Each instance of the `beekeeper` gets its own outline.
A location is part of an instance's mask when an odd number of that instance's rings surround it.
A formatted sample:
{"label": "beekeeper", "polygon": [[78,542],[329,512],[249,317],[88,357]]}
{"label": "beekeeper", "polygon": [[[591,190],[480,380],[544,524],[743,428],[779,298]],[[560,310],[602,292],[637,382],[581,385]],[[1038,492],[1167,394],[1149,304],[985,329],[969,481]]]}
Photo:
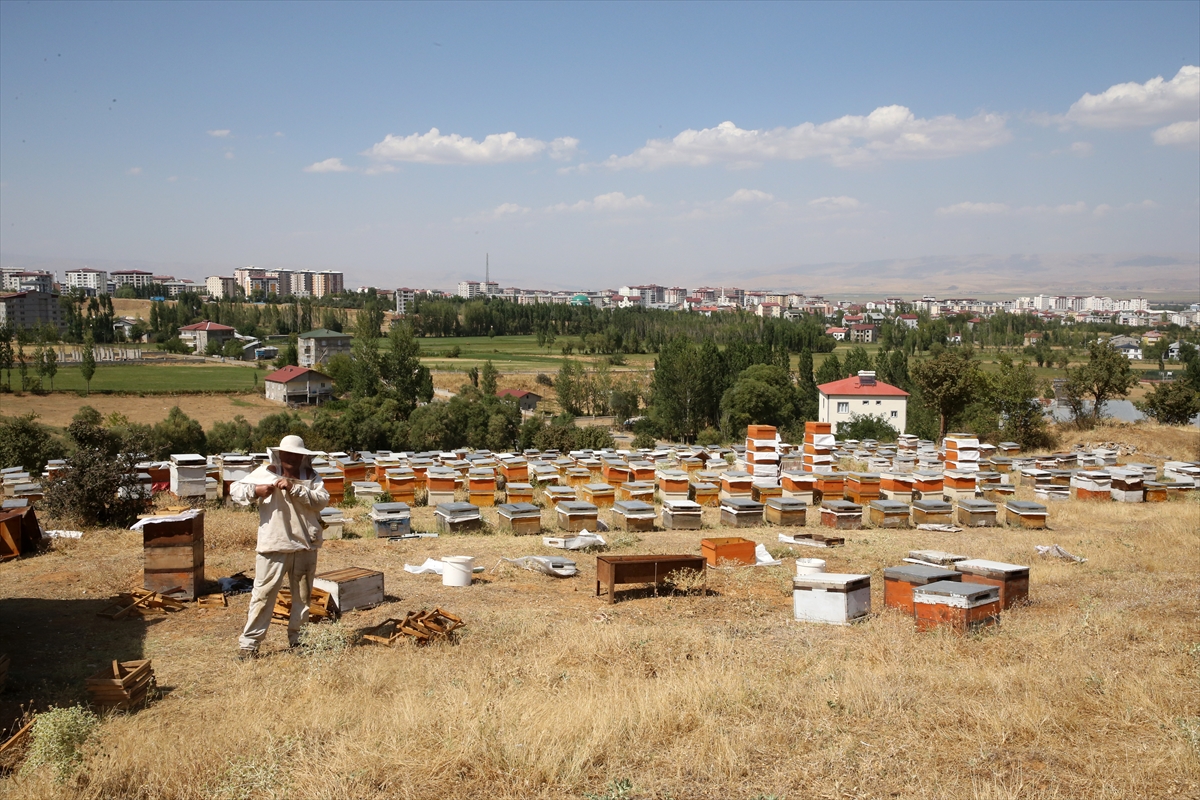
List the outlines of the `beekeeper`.
{"label": "beekeeper", "polygon": [[240,638],[239,660],[255,658],[269,627],[278,592],[288,580],[292,601],[287,637],[292,648],[298,646],[301,629],[308,619],[311,592],[322,535],[320,512],[329,502],[329,495],[311,463],[314,453],[306,448],[303,439],[295,434],[282,437],[278,448],[269,448],[270,461],[230,486],[230,497],[242,506],[258,502],[260,523],[258,529],[255,577],[246,626]]}

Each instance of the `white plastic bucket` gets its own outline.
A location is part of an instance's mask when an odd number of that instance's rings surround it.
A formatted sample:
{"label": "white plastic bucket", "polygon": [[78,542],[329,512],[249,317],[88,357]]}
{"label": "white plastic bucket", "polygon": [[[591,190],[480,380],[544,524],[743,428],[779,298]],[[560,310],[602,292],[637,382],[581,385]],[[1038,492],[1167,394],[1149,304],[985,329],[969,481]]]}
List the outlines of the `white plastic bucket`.
{"label": "white plastic bucket", "polygon": [[825,572],[826,563],[824,559],[808,558],[796,558],[796,575],[801,575],[821,573]]}
{"label": "white plastic bucket", "polygon": [[475,557],[461,556],[449,556],[442,559],[444,566],[442,584],[446,586],[466,587],[472,584]]}

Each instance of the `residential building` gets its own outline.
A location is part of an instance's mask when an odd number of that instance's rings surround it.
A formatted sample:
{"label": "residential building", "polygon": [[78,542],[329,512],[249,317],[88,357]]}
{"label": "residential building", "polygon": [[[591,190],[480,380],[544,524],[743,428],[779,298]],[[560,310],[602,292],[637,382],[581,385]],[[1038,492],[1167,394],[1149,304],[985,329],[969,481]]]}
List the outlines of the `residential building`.
{"label": "residential building", "polygon": [[777,318],[782,317],[783,306],[776,302],[765,302],[758,304],[755,308],[755,313],[759,316],[765,318]]}
{"label": "residential building", "polygon": [[238,295],[238,283],[234,277],[210,276],[205,279],[206,290],[210,298],[218,299],[233,298]]}
{"label": "residential building", "polygon": [[179,331],[179,336],[182,341],[190,346],[195,353],[205,353],[210,342],[217,342],[221,347],[228,339],[233,338],[235,331],[232,327],[206,320],[201,322],[181,327]]}
{"label": "residential building", "polygon": [[399,288],[394,291],[395,305],[395,313],[402,316],[408,314],[415,299],[415,291],[409,288]]}
{"label": "residential building", "polygon": [[176,297],[184,292],[195,292],[198,287],[193,281],[185,279],[179,280],[172,278],[162,281],[155,281],[161,284],[165,290],[168,297]]}
{"label": "residential building", "polygon": [[477,281],[460,281],[457,286],[457,295],[465,299],[473,299],[482,295],[481,283]]}
{"label": "residential building", "polygon": [[1043,338],[1043,334],[1038,331],[1030,331],[1025,334],[1023,340],[1023,346],[1028,347],[1033,346],[1037,346]]}
{"label": "residential building", "polygon": [[110,278],[118,288],[128,285],[134,288],[144,288],[149,286],[153,281],[153,273],[140,270],[122,270],[110,272]]}
{"label": "residential building", "polygon": [[819,385],[819,421],[830,423],[835,434],[840,424],[849,423],[857,416],[876,416],[900,432],[904,432],[906,426],[908,393],[897,387],[876,380],[874,372],[860,371],[857,376]]}
{"label": "residential building", "polygon": [[41,327],[51,325],[58,329],[60,333],[66,329],[59,301],[59,295],[35,290],[0,295],[0,327],[7,326],[14,329]]}
{"label": "residential building", "polygon": [[1148,346],[1152,346],[1156,344],[1160,341],[1166,338],[1166,334],[1160,331],[1155,330],[1151,330],[1141,336],[1143,344]]}
{"label": "residential building", "polygon": [[1114,349],[1121,353],[1131,360],[1140,360],[1143,358],[1142,345],[1140,340],[1130,336],[1114,336],[1109,341],[1109,345]]}
{"label": "residential building", "polygon": [[918,315],[914,314],[901,314],[898,318],[899,323],[910,329],[914,329],[918,327],[919,321]]}
{"label": "residential building", "polygon": [[849,332],[850,342],[861,343],[874,343],[878,340],[879,334],[879,327],[873,324],[859,323],[850,326]]}
{"label": "residential building", "polygon": [[680,287],[671,287],[664,290],[663,297],[664,302],[674,305],[678,305],[686,301],[688,294],[687,289]]}
{"label": "residential building", "polygon": [[313,296],[318,298],[333,294],[340,294],[345,292],[344,277],[343,273],[339,271],[322,271],[314,274],[312,292]]}
{"label": "residential building", "polygon": [[268,400],[289,404],[319,404],[331,398],[333,383],[332,378],[311,368],[290,365],[267,375],[264,379],[265,395]]}
{"label": "residential building", "polygon": [[104,271],[85,267],[73,270],[68,270],[65,274],[67,289],[73,291],[78,290],[89,296],[107,293],[108,273]]}
{"label": "residential building", "polygon": [[326,329],[317,329],[298,335],[298,362],[301,367],[312,367],[318,364],[326,364],[331,357],[338,354],[350,355],[352,347],[352,338],[350,334],[337,332]]}
{"label": "residential building", "polygon": [[845,341],[849,332],[849,328],[839,327],[827,327],[825,333],[838,341]]}
{"label": "residential building", "polygon": [[522,413],[531,413],[536,410],[538,404],[543,398],[539,395],[535,393],[523,390],[508,389],[504,389],[497,392],[496,396],[501,398],[510,397],[516,400]]}
{"label": "residential building", "polygon": [[28,292],[33,291],[45,293],[54,293],[54,273],[42,271],[5,270],[2,290],[13,292]]}

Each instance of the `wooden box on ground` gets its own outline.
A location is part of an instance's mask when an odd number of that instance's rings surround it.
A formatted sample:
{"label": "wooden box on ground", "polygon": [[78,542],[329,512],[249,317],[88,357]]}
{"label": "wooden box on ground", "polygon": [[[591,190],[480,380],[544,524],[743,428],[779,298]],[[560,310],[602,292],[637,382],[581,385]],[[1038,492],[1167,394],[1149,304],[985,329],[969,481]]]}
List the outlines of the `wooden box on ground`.
{"label": "wooden box on ground", "polygon": [[1010,500],[1005,503],[1006,523],[1011,526],[1033,529],[1042,529],[1047,527],[1047,509],[1045,505],[1028,501]]}
{"label": "wooden box on ground", "polygon": [[964,527],[993,527],[997,525],[997,508],[996,504],[986,500],[970,499],[963,498],[957,501],[957,522]]}
{"label": "wooden box on ground", "polygon": [[532,485],[528,483],[508,483],[506,486],[506,500],[508,504],[525,503],[532,503],[534,494],[534,489]]}
{"label": "wooden box on ground", "polygon": [[908,505],[897,501],[877,499],[871,501],[868,510],[868,516],[873,526],[881,528],[909,528],[910,509]]}
{"label": "wooden box on ground", "polygon": [[631,471],[626,463],[609,460],[605,460],[602,466],[602,477],[604,483],[616,488],[631,480]]}
{"label": "wooden box on ground", "polygon": [[658,490],[665,496],[674,495],[685,499],[688,495],[690,479],[687,471],[677,470],[662,470],[657,473]]}
{"label": "wooden box on ground", "polygon": [[797,576],[793,580],[794,618],[799,621],[846,625],[865,618],[870,612],[870,576],[862,574],[817,573]]}
{"label": "wooden box on ground", "polygon": [[989,483],[981,486],[980,489],[985,500],[999,504],[1005,503],[1015,495],[1015,488],[1011,485],[1007,484]]}
{"label": "wooden box on ground", "polygon": [[720,490],[717,484],[706,482],[699,482],[690,484],[688,498],[705,507],[717,507],[720,503]]}
{"label": "wooden box on ground", "polygon": [[403,502],[393,502],[389,503],[374,503],[368,518],[373,522],[376,538],[390,538],[402,536],[411,533],[411,511],[409,505]]}
{"label": "wooden box on ground", "polygon": [[664,502],[662,514],[662,528],[669,530],[699,530],[702,526],[702,508],[698,503],[688,500],[672,500]]}
{"label": "wooden box on ground", "polygon": [[598,508],[611,508],[615,501],[615,488],[609,484],[603,483],[589,483],[581,487],[580,492],[581,500],[594,505]]}
{"label": "wooden box on ground", "polygon": [[824,527],[847,530],[856,530],[862,528],[862,505],[843,500],[830,500],[822,502],[821,511],[821,523]]}
{"label": "wooden box on ground", "polygon": [[508,531],[516,535],[530,535],[539,534],[542,528],[541,511],[536,505],[526,502],[501,504],[497,509],[498,515],[498,526],[501,531]]}
{"label": "wooden box on ground", "polygon": [[564,486],[548,486],[543,490],[543,494],[548,504],[552,506],[565,501],[577,501],[577,491],[574,487]]}
{"label": "wooden box on ground", "polygon": [[143,537],[144,555],[144,575],[143,586],[146,590],[194,601],[204,581],[204,511],[186,511],[178,518],[164,517],[161,521],[149,516],[140,522]]}
{"label": "wooden box on ground", "polygon": [[960,633],[966,633],[998,623],[1001,603],[997,587],[980,584],[946,580],[912,588],[912,606],[917,629],[925,632],[940,626],[946,626]]}
{"label": "wooden box on ground", "polygon": [[610,556],[598,556],[596,562],[596,596],[601,596],[601,585],[607,586],[608,602],[615,603],[615,586],[619,584],[632,583],[652,583],[656,586],[668,578],[672,573],[685,572],[698,572],[702,578],[706,565],[703,556],[687,555],[614,555]]}
{"label": "wooden box on ground", "polygon": [[591,503],[580,501],[563,501],[556,505],[557,524],[560,529],[571,532],[577,532],[585,530],[593,532],[597,531],[598,507]]}
{"label": "wooden box on ground", "polygon": [[592,481],[592,475],[591,470],[585,467],[573,467],[566,470],[564,478],[566,485],[574,488],[579,489]]}
{"label": "wooden box on ground", "polygon": [[738,528],[751,527],[761,525],[763,521],[763,504],[743,497],[730,497],[722,500],[720,506],[720,516],[721,524],[729,527]]}
{"label": "wooden box on ground", "polygon": [[734,471],[725,471],[721,476],[720,497],[723,499],[737,497],[751,498],[753,483],[753,476],[746,472]]}
{"label": "wooden box on ground", "polygon": [[[843,498],[845,482],[844,475],[840,473],[817,473],[816,492],[823,498],[831,498],[834,500],[839,500]],[[814,496],[814,503],[816,499]]]}
{"label": "wooden box on ground", "polygon": [[[0,560],[7,560],[36,551],[42,540],[42,534],[32,505],[26,503],[25,505],[6,508],[0,512]],[[21,503],[21,500],[14,500],[13,503]]]}
{"label": "wooden box on ground", "polygon": [[702,554],[709,566],[720,566],[722,562],[746,565],[752,565],[756,563],[755,553],[756,547],[756,542],[740,537],[704,538],[701,543]]}
{"label": "wooden box on ground", "polygon": [[918,471],[913,473],[913,493],[923,499],[941,499],[944,486],[944,475],[939,472]]}
{"label": "wooden box on ground", "polygon": [[953,524],[953,507],[948,503],[940,499],[925,499],[915,500],[912,505],[911,517],[914,525],[925,524]]}
{"label": "wooden box on ground", "polygon": [[384,601],[384,573],[357,567],[348,567],[316,575],[313,581],[313,587],[328,593],[336,614],[341,614],[351,610],[378,605]]}
{"label": "wooden box on ground", "polygon": [[907,614],[913,614],[913,588],[941,581],[961,581],[962,575],[953,569],[912,564],[904,564],[899,566],[884,569],[884,605],[900,610]]}
{"label": "wooden box on ground", "polygon": [[804,527],[806,523],[806,504],[802,501],[794,498],[780,497],[775,497],[767,500],[764,506],[763,515],[764,521],[770,524],[797,527]]}
{"label": "wooden box on ground", "polygon": [[620,501],[613,504],[613,519],[616,528],[631,531],[650,531],[654,529],[656,516],[654,505],[636,500],[627,501]]}
{"label": "wooden box on ground", "polygon": [[651,481],[629,481],[616,488],[615,501],[623,501],[634,500],[654,504],[655,484]]}
{"label": "wooden box on ground", "polygon": [[440,503],[435,509],[435,521],[438,533],[460,533],[477,530],[482,527],[482,520],[479,507],[469,503],[461,502]]}
{"label": "wooden box on ground", "polygon": [[1148,503],[1161,502],[1166,502],[1168,497],[1167,487],[1162,483],[1154,481],[1144,481],[1144,501]]}
{"label": "wooden box on ground", "polygon": [[145,701],[149,691],[156,684],[150,659],[122,662],[114,661],[108,666],[86,679],[86,687],[91,703],[99,707],[126,710],[130,709]]}
{"label": "wooden box on ground", "polygon": [[964,583],[985,584],[999,588],[1001,609],[1008,609],[1017,603],[1028,601],[1030,567],[981,559],[969,559],[955,563],[954,568],[962,574]]}
{"label": "wooden box on ground", "polygon": [[773,481],[756,481],[752,484],[751,495],[751,499],[756,502],[766,503],[769,499],[783,497],[783,490],[780,484]]}
{"label": "wooden box on ground", "polygon": [[500,472],[504,477],[506,484],[527,482],[529,478],[529,471],[527,462],[523,459],[509,459],[501,462],[499,466]]}

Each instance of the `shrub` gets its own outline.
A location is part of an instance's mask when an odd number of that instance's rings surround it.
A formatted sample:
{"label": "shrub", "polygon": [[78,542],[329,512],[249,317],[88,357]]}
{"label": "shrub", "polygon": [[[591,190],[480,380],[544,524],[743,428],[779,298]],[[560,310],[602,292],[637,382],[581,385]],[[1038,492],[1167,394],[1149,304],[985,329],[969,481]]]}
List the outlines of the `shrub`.
{"label": "shrub", "polygon": [[896,429],[881,418],[870,415],[864,415],[852,414],[850,423],[839,423],[837,433],[839,438],[846,439],[873,439],[882,442],[893,442],[897,440],[899,433]]}
{"label": "shrub", "polygon": [[537,384],[549,387],[554,387],[554,380],[549,376],[543,373],[539,373],[535,380]]}
{"label": "shrub", "polygon": [[710,426],[703,429],[697,434],[696,444],[702,446],[719,445],[725,440],[720,431]]}
{"label": "shrub", "polygon": [[654,449],[657,445],[657,440],[651,433],[643,432],[635,435],[632,446],[636,449]]}
{"label": "shrub", "polygon": [[26,415],[0,423],[0,467],[19,466],[31,472],[41,473],[48,460],[61,458],[65,451],[62,443],[58,440],[43,426],[36,423],[37,415],[32,412]]}
{"label": "shrub", "polygon": [[26,759],[21,769],[22,774],[27,774],[43,766],[52,767],[59,782],[64,782],[78,769],[83,759],[81,748],[94,733],[99,724],[99,719],[93,712],[81,706],[73,706],[68,708],[52,708],[36,717],[31,733],[31,742]]}

